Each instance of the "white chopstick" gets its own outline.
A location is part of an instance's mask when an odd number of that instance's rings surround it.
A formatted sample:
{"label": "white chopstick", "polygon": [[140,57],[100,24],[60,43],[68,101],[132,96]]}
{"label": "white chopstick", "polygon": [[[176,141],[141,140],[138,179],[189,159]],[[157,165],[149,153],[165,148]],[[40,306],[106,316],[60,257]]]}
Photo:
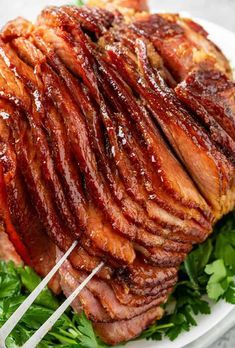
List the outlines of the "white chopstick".
{"label": "white chopstick", "polygon": [[101,262],[92,272],[75,290],[62,304],[51,316],[33,335],[23,346],[22,348],[35,348],[49,331],[66,310],[71,304],[82,290],[97,272],[103,267],[104,263],[105,262]]}
{"label": "white chopstick", "polygon": [[33,291],[26,299],[18,308],[7,321],[0,329],[0,348],[6,348],[5,341],[8,336],[12,331],[23,316],[38,296],[59,269],[64,262],[74,249],[77,245],[78,243],[79,242],[75,241],[68,250],[57,263],[48,274]]}

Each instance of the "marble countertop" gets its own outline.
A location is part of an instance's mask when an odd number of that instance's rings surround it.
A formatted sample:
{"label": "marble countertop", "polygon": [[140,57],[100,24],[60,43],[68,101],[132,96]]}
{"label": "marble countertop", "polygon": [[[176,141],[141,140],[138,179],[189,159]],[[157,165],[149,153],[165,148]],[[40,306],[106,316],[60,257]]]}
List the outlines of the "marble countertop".
{"label": "marble countertop", "polygon": [[193,343],[185,347],[186,348],[233,348],[235,345],[235,309],[234,309],[231,314],[230,314],[218,325],[210,331],[205,335],[204,335]]}

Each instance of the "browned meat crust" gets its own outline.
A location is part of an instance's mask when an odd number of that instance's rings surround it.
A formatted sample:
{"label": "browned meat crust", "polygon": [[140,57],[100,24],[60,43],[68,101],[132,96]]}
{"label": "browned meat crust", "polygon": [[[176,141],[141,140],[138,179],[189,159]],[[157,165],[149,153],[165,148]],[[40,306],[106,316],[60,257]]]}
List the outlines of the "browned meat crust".
{"label": "browned meat crust", "polygon": [[[6,185],[7,200],[12,221],[17,230],[19,237],[27,249],[28,256],[30,257],[30,264],[36,271],[39,275],[43,276],[47,275],[55,263],[55,246],[48,237],[39,219],[28,194],[21,174],[15,164],[15,154],[11,145],[12,141],[10,137],[9,130],[3,120],[0,120],[1,138],[1,147],[2,149],[0,159],[1,164],[3,165]],[[56,293],[60,292],[59,277],[56,275],[49,285],[53,290]],[[23,261],[27,263],[27,259],[23,258]]]}
{"label": "browned meat crust", "polygon": [[133,23],[132,28],[136,33],[149,39],[162,57],[165,64],[169,69],[177,81],[182,81],[190,71],[200,66],[207,68],[213,67],[217,68],[228,75],[230,78],[232,75],[231,68],[227,60],[216,45],[214,44],[207,38],[208,34],[197,24],[190,20],[181,18],[179,15],[166,14],[155,14],[153,15],[147,15],[142,19]]}
{"label": "browned meat crust", "polygon": [[224,153],[229,155],[234,164],[235,158],[235,113],[234,100],[235,86],[234,82],[228,79],[222,72],[213,70],[202,70],[202,69],[191,73],[187,76],[186,80],[177,86],[176,91],[177,95],[200,119],[200,120],[210,133],[212,139],[220,148]]}
{"label": "browned meat crust", "polygon": [[[227,61],[215,45],[208,40],[205,31],[195,23],[175,15],[154,15],[136,13],[145,9],[145,1],[122,1],[122,5],[132,10],[124,10],[125,15],[97,8],[68,6],[47,8],[39,15],[36,26],[21,18],[11,22],[1,32],[0,43],[0,216],[6,230],[16,249],[26,263],[31,263],[39,274],[45,275],[55,261],[55,244],[62,251],[66,250],[76,238],[80,244],[60,270],[60,283],[66,296],[77,287],[91,270],[104,260],[105,266],[80,294],[72,306],[77,311],[83,310],[93,322],[97,332],[106,343],[113,344],[133,338],[164,313],[158,306],[166,301],[176,282],[179,266],[195,243],[203,242],[211,231],[215,221],[234,207],[235,196],[234,189],[234,83],[229,80],[230,70]],[[179,42],[185,48],[186,56],[178,48]],[[222,131],[221,139],[216,136]]]}

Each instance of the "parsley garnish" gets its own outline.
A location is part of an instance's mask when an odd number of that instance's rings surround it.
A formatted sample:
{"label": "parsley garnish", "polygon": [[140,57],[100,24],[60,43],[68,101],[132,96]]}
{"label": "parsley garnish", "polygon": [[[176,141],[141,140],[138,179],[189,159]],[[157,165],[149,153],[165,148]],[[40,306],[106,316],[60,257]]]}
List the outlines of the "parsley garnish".
{"label": "parsley garnish", "polygon": [[75,5],[79,7],[84,6],[84,4],[85,4],[83,0],[75,0]]}
{"label": "parsley garnish", "polygon": [[196,314],[210,314],[210,306],[205,298],[215,301],[222,299],[230,303],[235,304],[235,285],[234,281],[235,271],[235,211],[221,220],[215,227],[214,232],[209,239],[202,244],[196,247],[187,257],[179,272],[179,280],[172,295],[165,306],[166,314],[162,319],[143,332],[139,338],[143,338],[155,340],[160,340],[165,337],[174,340],[182,331],[189,331],[191,327],[197,325],[196,318]]}
{"label": "parsley garnish", "polygon": [[[180,269],[178,282],[165,307],[166,313],[162,319],[143,332],[138,339],[142,338],[156,340],[166,337],[173,341],[182,331],[189,331],[191,327],[197,325],[196,314],[210,314],[210,307],[206,298],[216,301],[222,299],[235,305],[235,284],[233,280],[235,275],[235,213],[231,213],[216,225],[214,232],[208,240],[196,247],[188,256]],[[76,315],[71,309],[63,315],[41,343],[38,348],[49,348],[57,346],[63,348],[102,348],[107,347],[95,334],[91,323],[84,314]],[[28,293],[34,289],[41,280],[30,267],[16,266],[11,262],[7,263],[1,261],[0,266],[0,326],[5,322],[26,297]],[[22,319],[20,323],[7,339],[7,348],[15,348],[21,346],[42,324],[48,318],[63,299],[57,299],[49,290],[45,289]]]}
{"label": "parsley garnish", "polygon": [[[52,347],[69,348],[105,348],[107,346],[101,342],[94,332],[91,323],[84,314],[76,315],[71,309],[60,318],[50,332],[40,344],[38,348],[48,348]],[[41,280],[39,276],[29,267],[15,266],[12,262],[6,263],[0,260],[0,327],[26,298],[27,294],[35,288]],[[20,322],[7,339],[6,344],[7,348],[14,348],[22,346],[26,340],[30,338],[35,330],[36,330],[44,323],[57,307],[62,299],[57,299],[46,287],[24,316]]]}

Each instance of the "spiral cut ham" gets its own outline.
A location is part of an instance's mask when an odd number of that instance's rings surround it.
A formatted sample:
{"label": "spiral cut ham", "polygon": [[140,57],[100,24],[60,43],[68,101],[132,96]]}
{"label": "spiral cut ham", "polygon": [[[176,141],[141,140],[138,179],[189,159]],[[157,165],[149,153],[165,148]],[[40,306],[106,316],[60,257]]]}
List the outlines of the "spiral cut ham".
{"label": "spiral cut ham", "polygon": [[21,18],[10,22],[0,31],[0,210],[1,224],[22,260],[33,267],[41,276],[45,276],[63,251],[67,250],[74,240],[79,240],[79,244],[50,285],[56,294],[62,290],[67,297],[103,259],[106,265],[80,294],[72,305],[77,312],[84,310],[99,336],[106,342],[113,345],[136,337],[148,326],[163,315],[162,306],[176,284],[178,268],[195,244],[203,242],[211,232],[216,221],[234,208],[235,198],[234,166],[235,162],[235,85],[231,77],[231,67],[221,51],[208,38],[204,29],[190,20],[169,14],[148,14],[145,1],[123,1],[93,1],[90,7],[49,7],[42,11],[35,24]]}

